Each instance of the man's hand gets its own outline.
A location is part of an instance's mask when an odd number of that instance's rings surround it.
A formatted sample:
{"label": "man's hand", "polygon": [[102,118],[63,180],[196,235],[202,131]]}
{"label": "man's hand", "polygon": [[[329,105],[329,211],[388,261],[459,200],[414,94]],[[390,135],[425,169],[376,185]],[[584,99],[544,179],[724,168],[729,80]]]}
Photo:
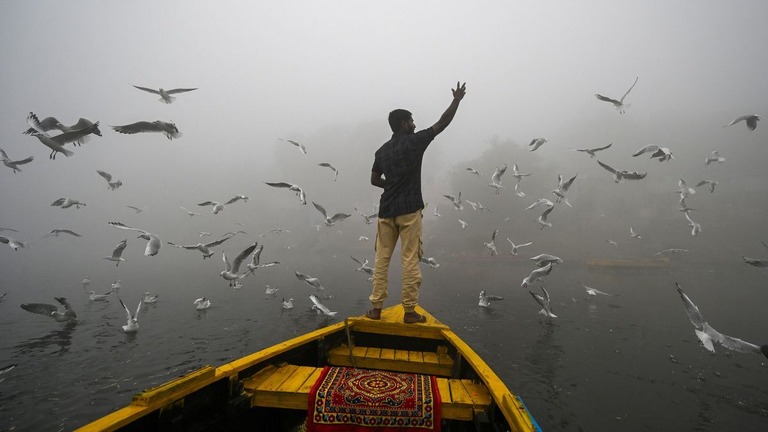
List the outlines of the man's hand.
{"label": "man's hand", "polygon": [[456,89],[452,89],[452,93],[454,98],[459,100],[463,99],[463,98],[466,93],[466,83],[460,84],[458,81]]}

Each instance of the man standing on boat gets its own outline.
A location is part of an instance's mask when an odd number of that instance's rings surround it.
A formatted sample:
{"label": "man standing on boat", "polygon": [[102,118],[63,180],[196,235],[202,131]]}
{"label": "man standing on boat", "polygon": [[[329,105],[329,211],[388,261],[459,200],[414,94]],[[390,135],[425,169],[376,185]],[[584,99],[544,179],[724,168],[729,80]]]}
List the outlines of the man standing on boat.
{"label": "man standing on boat", "polygon": [[371,176],[371,184],[384,189],[380,199],[378,218],[372,293],[369,298],[374,308],[365,313],[369,319],[380,320],[383,303],[388,295],[388,269],[398,238],[401,242],[402,276],[402,301],[405,323],[416,323],[425,322],[426,318],[415,311],[422,278],[419,263],[422,254],[421,239],[423,202],[421,188],[421,170],[423,155],[432,140],[450,124],[466,91],[466,85],[457,83],[456,89],[452,89],[453,100],[437,122],[429,128],[417,132],[412,115],[409,111],[400,108],[390,112],[388,121],[393,132],[392,138],[376,151]]}

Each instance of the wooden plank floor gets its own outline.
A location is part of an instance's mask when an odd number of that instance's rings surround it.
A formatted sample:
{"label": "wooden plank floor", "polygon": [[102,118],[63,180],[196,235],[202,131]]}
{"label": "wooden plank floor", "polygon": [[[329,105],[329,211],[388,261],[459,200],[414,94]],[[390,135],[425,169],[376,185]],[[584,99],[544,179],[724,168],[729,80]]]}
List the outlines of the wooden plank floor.
{"label": "wooden plank floor", "polygon": [[329,351],[328,363],[337,366],[359,367],[363,368],[415,373],[439,376],[450,377],[452,373],[453,361],[449,355],[444,353],[397,350],[387,348],[365,347],[355,346],[352,350],[352,355],[355,359],[350,358],[350,352],[348,346],[340,346]]}
{"label": "wooden plank floor", "polygon": [[[322,368],[290,365],[284,365],[280,367],[269,366],[248,379],[244,380],[244,390],[251,395],[251,406],[296,409],[305,411],[308,407],[310,390],[320,375]],[[441,415],[443,419],[462,420],[471,421],[475,412],[486,409],[491,403],[491,397],[484,385],[467,380],[436,378],[441,400]]]}

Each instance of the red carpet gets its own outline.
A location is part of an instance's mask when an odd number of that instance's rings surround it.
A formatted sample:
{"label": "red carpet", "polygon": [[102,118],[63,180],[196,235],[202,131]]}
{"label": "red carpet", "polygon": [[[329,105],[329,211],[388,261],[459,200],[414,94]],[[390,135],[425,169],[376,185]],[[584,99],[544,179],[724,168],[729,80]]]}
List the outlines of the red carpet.
{"label": "red carpet", "polygon": [[307,424],[307,432],[438,432],[440,428],[440,398],[435,377],[422,375],[340,367],[326,367],[314,385],[310,394]]}

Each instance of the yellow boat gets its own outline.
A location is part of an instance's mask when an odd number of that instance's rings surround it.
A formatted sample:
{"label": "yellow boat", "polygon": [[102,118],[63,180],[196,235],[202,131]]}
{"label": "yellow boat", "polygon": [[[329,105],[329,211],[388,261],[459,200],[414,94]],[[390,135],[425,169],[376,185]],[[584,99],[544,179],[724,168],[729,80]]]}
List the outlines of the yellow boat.
{"label": "yellow boat", "polygon": [[434,430],[479,431],[542,431],[518,395],[514,395],[484,361],[448,327],[421,308],[416,308],[428,321],[418,324],[403,324],[403,307],[393,306],[382,311],[381,320],[374,321],[363,316],[350,317],[346,320],[275,345],[218,367],[206,366],[159,386],[134,395],[130,404],[78,429],[82,432],[101,431],[218,431],[241,430],[266,431],[295,431],[307,427],[309,404],[319,379],[329,367],[367,373],[372,376],[390,373],[417,374],[432,383],[436,393],[434,400],[439,402],[439,413]]}

